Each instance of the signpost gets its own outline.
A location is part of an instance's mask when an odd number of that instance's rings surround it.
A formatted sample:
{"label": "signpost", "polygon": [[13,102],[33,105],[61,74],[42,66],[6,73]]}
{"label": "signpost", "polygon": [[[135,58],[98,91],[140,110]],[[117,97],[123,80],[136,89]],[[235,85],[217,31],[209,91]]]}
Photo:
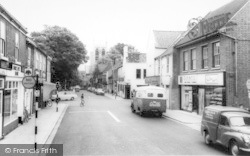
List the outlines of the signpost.
{"label": "signpost", "polygon": [[60,82],[58,80],[56,83],[57,94],[56,103],[57,103],[56,112],[58,112],[58,107],[59,99],[58,94],[58,90],[60,86]]}

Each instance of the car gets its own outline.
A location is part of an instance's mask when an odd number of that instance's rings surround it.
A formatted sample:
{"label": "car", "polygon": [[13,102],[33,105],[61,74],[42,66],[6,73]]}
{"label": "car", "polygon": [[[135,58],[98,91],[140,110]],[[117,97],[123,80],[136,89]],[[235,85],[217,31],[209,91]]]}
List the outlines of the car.
{"label": "car", "polygon": [[[77,98],[78,97],[77,94],[71,91],[60,91],[62,92],[58,92],[58,96],[59,100],[73,100]],[[57,98],[57,94],[53,94],[51,98],[53,100],[55,100]]]}
{"label": "car", "polygon": [[235,156],[238,155],[243,152],[246,152],[250,154],[250,114],[248,111],[241,108],[230,107],[228,106],[211,105],[206,107],[203,113],[201,125],[201,132],[204,138],[205,144],[209,145],[213,143],[221,144],[222,146],[226,147],[231,154]]}
{"label": "car", "polygon": [[103,90],[104,89],[99,88],[95,90],[97,91],[95,92],[97,96],[98,95],[104,95],[105,94]]}

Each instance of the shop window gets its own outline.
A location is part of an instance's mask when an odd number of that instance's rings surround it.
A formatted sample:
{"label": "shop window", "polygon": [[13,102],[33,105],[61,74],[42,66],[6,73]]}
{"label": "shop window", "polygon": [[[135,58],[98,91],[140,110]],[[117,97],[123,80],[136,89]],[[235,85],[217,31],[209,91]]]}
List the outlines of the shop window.
{"label": "shop window", "polygon": [[136,69],[136,78],[139,79],[141,78],[141,70],[140,69]]}
{"label": "shop window", "polygon": [[18,94],[18,82],[14,81],[6,81],[5,83],[7,87],[5,88],[4,95],[4,123],[7,124],[11,122],[12,121],[17,119],[17,110]]}
{"label": "shop window", "polygon": [[196,68],[196,49],[191,49],[191,70],[195,70]]}
{"label": "shop window", "polygon": [[221,43],[217,42],[212,44],[213,50],[213,67],[217,67],[220,66],[220,44]]}
{"label": "shop window", "polygon": [[189,52],[185,51],[183,53],[183,71],[187,71],[188,69],[188,53]]}
{"label": "shop window", "polygon": [[202,49],[202,69],[208,68],[208,47],[207,46],[203,46]]}
{"label": "shop window", "polygon": [[224,87],[206,87],[205,90],[205,106],[214,105],[220,105],[225,106],[226,104],[225,89]]}

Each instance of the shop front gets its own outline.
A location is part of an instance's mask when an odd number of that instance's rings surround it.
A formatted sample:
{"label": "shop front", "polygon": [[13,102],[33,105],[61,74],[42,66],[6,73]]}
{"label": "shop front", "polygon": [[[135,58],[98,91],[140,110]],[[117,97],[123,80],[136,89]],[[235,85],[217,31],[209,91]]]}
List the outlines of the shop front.
{"label": "shop front", "polygon": [[183,110],[191,112],[196,112],[196,113],[201,115],[203,113],[204,107],[211,105],[226,105],[226,98],[225,87],[224,76],[224,72],[219,72],[215,73],[211,73],[188,75],[182,75],[178,76],[178,83],[181,87],[181,103],[180,108]]}

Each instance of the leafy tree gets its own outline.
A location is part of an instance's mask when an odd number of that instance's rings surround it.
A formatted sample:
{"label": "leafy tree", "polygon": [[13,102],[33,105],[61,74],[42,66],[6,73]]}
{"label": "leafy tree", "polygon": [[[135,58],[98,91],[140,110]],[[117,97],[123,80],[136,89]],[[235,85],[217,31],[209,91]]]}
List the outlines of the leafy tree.
{"label": "leafy tree", "polygon": [[51,67],[52,67],[51,73],[52,75],[52,82],[56,82],[58,79],[62,84],[66,79],[71,85],[75,85],[75,83],[79,83],[79,78],[77,69],[80,64],[85,63],[87,62],[88,58],[86,55],[86,50],[84,45],[78,38],[78,37],[67,29],[62,27],[56,26],[45,26],[44,30],[40,32],[35,32],[31,33],[31,36],[34,40],[39,48],[43,50],[48,53],[48,55],[52,57]]}

